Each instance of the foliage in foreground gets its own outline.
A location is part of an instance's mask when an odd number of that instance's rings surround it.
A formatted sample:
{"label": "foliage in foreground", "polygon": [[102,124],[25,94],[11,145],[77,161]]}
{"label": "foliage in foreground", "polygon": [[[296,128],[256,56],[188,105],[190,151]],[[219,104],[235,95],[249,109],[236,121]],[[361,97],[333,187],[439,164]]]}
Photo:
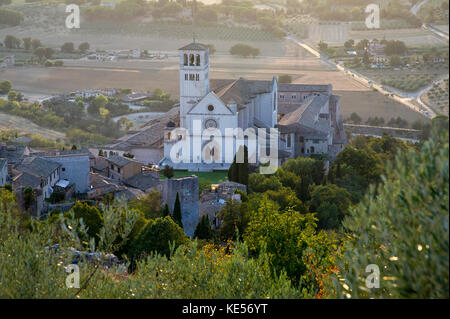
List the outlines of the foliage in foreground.
{"label": "foliage in foreground", "polygon": [[[137,219],[136,214],[121,209],[124,214],[117,214],[117,210],[107,208],[103,212],[104,224],[100,232],[97,246],[94,240],[90,240],[89,245],[78,238],[79,233],[88,234],[83,222],[78,223],[72,219],[61,220],[63,227],[59,227],[54,223],[24,222],[26,219],[17,208],[13,194],[6,190],[0,189],[0,273],[0,298],[294,298],[307,297],[294,287],[283,272],[278,276],[271,276],[267,255],[263,252],[256,258],[250,258],[246,246],[242,244],[236,245],[232,250],[223,248],[218,249],[210,246],[199,249],[196,242],[189,242],[175,250],[172,246],[170,258],[154,253],[137,262],[135,271],[130,275],[126,270],[128,265],[114,266],[110,268],[103,266],[96,267],[92,262],[84,262],[80,264],[80,289],[69,289],[65,286],[67,274],[64,267],[72,262],[74,256],[68,247],[88,251],[112,251],[120,238],[128,238]],[[56,243],[60,245],[57,251],[46,249]]]}
{"label": "foliage in foreground", "polygon": [[[395,163],[388,163],[385,176],[377,191],[373,186],[361,203],[355,208],[350,210],[350,216],[343,221],[347,234],[343,257],[338,264],[342,276],[340,284],[336,284],[338,296],[357,298],[449,298],[449,146],[448,131],[439,136],[435,135],[432,139],[424,143],[419,154],[412,150],[397,155]],[[365,280],[370,273],[365,273],[366,267],[371,264],[378,265],[380,272],[380,288],[366,288]]]}

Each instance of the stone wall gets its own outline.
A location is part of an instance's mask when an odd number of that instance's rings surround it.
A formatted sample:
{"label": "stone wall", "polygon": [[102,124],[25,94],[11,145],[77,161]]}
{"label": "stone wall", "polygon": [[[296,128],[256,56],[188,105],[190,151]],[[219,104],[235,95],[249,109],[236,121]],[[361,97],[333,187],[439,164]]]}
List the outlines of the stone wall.
{"label": "stone wall", "polygon": [[419,140],[422,132],[419,130],[401,128],[385,127],[381,127],[364,125],[344,124],[344,127],[346,130],[350,130],[353,135],[380,136],[387,134],[395,138],[405,139],[410,140]]}
{"label": "stone wall", "polygon": [[186,234],[190,237],[194,237],[194,232],[199,220],[199,195],[198,176],[191,176],[182,178],[162,180],[162,198],[163,204],[167,203],[171,212],[173,213],[174,206],[177,194],[179,194],[181,206],[183,227]]}

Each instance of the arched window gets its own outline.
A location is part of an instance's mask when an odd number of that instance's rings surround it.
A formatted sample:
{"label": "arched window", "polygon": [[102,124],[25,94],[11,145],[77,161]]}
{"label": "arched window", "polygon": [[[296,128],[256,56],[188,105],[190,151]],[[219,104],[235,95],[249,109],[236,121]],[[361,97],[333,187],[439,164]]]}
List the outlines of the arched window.
{"label": "arched window", "polygon": [[195,64],[195,57],[192,53],[190,56],[190,66],[194,66]]}
{"label": "arched window", "polygon": [[188,64],[188,55],[186,54],[184,54],[184,65],[187,66]]}
{"label": "arched window", "polygon": [[314,146],[311,146],[310,151],[310,153],[314,154],[315,151]]}
{"label": "arched window", "polygon": [[200,66],[201,58],[200,60],[200,56],[198,53],[196,56],[196,65],[199,66]]}

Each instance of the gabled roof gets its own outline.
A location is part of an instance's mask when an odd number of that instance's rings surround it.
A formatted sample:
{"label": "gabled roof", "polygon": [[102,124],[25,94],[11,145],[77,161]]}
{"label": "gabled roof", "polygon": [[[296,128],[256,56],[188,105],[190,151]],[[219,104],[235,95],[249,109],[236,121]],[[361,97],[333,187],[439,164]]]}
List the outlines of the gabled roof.
{"label": "gabled roof", "polygon": [[230,104],[234,103],[242,107],[249,103],[256,95],[261,94],[268,93],[272,91],[272,87],[273,81],[259,80],[248,80],[241,78],[237,80],[221,80],[223,79],[216,80],[214,79],[210,81],[210,86],[212,91],[226,104]]}
{"label": "gabled roof", "polygon": [[193,42],[193,43],[187,45],[179,49],[181,51],[192,50],[197,51],[201,51],[208,50],[208,46],[204,45],[200,43]]}
{"label": "gabled roof", "polygon": [[312,124],[316,115],[319,114],[321,107],[329,100],[329,96],[321,94],[318,96],[312,96],[305,101],[300,107],[293,111],[287,114],[279,121],[279,125],[284,126],[299,123],[301,124],[308,123]]}
{"label": "gabled roof", "polygon": [[8,162],[12,164],[19,163],[21,162],[24,156],[27,149],[27,146],[21,145],[10,145],[6,146],[1,144],[0,149],[0,158],[4,158],[8,159]]}
{"label": "gabled roof", "polygon": [[179,108],[178,106],[171,109],[163,115],[160,116],[151,120],[141,128],[123,137],[102,148],[105,150],[118,150],[129,151],[134,148],[151,147],[157,147],[161,146],[164,139],[164,130],[169,122],[179,122]]}
{"label": "gabled roof", "polygon": [[17,165],[16,168],[19,171],[25,172],[39,177],[46,178],[49,176],[61,166],[61,164],[55,162],[50,160],[39,157],[27,157],[23,160],[21,164]]}
{"label": "gabled roof", "polygon": [[130,163],[140,163],[130,158],[125,157],[116,155],[109,156],[111,157],[106,158],[107,161],[119,167],[122,167]]}
{"label": "gabled roof", "polygon": [[124,184],[141,190],[144,191],[155,186],[159,184],[160,182],[159,178],[156,177],[150,174],[142,173],[141,173],[127,179],[123,181]]}
{"label": "gabled roof", "polygon": [[13,188],[16,190],[21,188],[25,188],[29,187],[34,188],[32,189],[39,188],[41,185],[41,179],[38,177],[32,174],[30,174],[26,172],[20,172],[20,174],[14,177],[13,180]]}

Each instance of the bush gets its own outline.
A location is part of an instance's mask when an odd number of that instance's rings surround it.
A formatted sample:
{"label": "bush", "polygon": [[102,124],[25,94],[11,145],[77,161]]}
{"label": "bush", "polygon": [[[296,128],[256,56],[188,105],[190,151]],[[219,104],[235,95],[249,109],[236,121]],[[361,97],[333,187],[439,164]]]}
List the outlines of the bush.
{"label": "bush", "polygon": [[241,43],[233,46],[230,50],[230,54],[239,56],[244,57],[254,57],[258,56],[260,52],[258,48],[255,48],[250,46],[246,44]]}
{"label": "bush", "polygon": [[170,249],[171,245],[176,248],[181,245],[186,243],[187,239],[182,228],[175,223],[171,217],[165,217],[163,218],[157,218],[154,220],[150,220],[143,230],[140,232],[139,236],[132,245],[131,252],[131,257],[135,258],[139,258],[145,255],[149,255],[153,253],[157,253],[166,256],[170,255]]}

